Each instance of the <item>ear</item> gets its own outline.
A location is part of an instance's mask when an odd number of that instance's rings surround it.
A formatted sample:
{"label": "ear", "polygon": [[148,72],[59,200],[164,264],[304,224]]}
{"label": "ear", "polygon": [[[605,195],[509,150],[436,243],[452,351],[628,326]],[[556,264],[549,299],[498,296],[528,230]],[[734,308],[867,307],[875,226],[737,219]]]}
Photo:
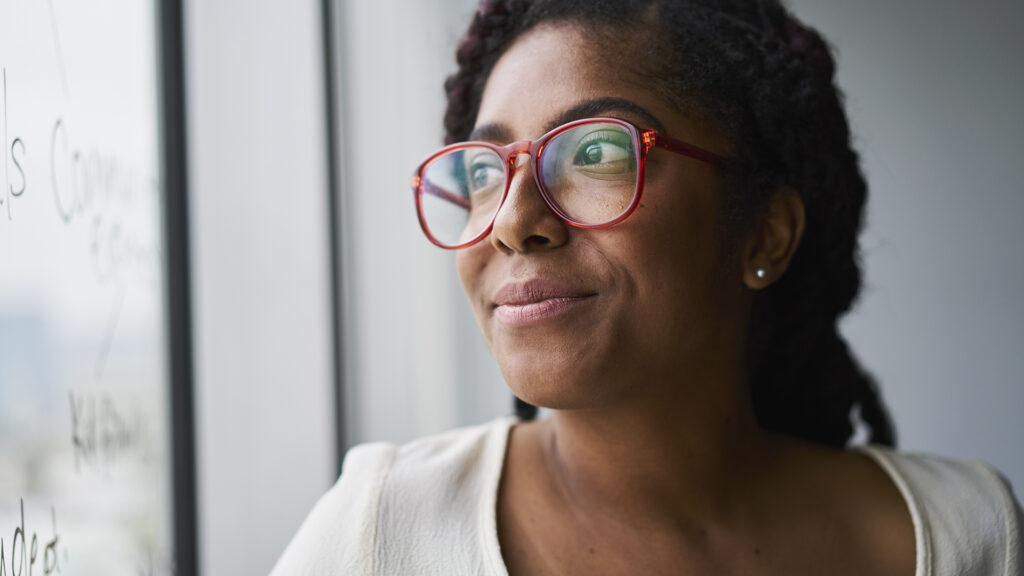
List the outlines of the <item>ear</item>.
{"label": "ear", "polygon": [[[755,218],[742,253],[743,259],[742,266],[744,283],[750,288],[756,290],[763,289],[783,275],[798,247],[805,229],[805,211],[803,202],[797,191],[788,186],[777,188]],[[758,270],[763,270],[763,277],[759,277]]]}

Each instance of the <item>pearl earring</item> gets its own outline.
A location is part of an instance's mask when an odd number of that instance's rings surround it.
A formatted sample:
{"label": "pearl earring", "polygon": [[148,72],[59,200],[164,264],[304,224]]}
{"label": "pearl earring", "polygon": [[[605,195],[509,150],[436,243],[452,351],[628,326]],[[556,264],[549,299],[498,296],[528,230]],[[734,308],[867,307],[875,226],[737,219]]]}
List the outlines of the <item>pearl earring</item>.
{"label": "pearl earring", "polygon": [[757,278],[761,279],[765,279],[767,276],[767,271],[764,269],[760,268],[756,270],[756,274]]}

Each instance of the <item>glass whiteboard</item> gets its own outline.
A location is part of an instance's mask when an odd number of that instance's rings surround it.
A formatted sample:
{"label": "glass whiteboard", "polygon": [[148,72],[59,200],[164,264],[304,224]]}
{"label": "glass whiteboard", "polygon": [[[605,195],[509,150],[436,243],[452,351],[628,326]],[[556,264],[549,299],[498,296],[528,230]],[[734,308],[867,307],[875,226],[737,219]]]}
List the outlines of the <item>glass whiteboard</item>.
{"label": "glass whiteboard", "polygon": [[174,573],[172,450],[163,205],[160,53],[156,3],[122,0],[0,0],[0,153],[0,418],[0,575],[43,574],[142,576]]}

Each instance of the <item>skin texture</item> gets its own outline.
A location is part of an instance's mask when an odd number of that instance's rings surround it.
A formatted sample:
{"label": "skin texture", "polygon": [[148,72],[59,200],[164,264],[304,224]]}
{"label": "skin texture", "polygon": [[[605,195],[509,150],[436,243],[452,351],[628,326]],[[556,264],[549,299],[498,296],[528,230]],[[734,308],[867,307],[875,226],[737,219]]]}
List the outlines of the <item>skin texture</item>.
{"label": "skin texture", "polygon": [[[711,165],[657,149],[649,155],[642,205],[629,219],[609,229],[585,230],[562,224],[543,203],[523,156],[489,238],[457,254],[457,269],[482,332],[513,392],[528,402],[553,409],[549,420],[518,424],[511,433],[498,502],[499,539],[510,574],[640,574],[644,573],[793,574],[831,574],[913,574],[914,542],[909,515],[898,492],[882,471],[864,456],[821,448],[763,432],[756,424],[745,380],[743,353],[752,292],[780,278],[797,248],[804,228],[803,205],[794,190],[778,189],[744,237],[725,244],[721,237],[722,177]],[[499,143],[538,138],[572,107],[600,98],[622,98],[650,113],[611,108],[588,114],[617,116],[727,156],[733,151],[728,137],[716,123],[692,111],[680,112],[631,72],[629,53],[603,54],[579,28],[543,24],[520,37],[495,65],[485,88],[476,124]],[[556,318],[522,328],[505,325],[495,316],[495,294],[504,285],[535,279],[555,280],[592,296]],[[764,280],[756,277],[758,267],[769,272]]]}

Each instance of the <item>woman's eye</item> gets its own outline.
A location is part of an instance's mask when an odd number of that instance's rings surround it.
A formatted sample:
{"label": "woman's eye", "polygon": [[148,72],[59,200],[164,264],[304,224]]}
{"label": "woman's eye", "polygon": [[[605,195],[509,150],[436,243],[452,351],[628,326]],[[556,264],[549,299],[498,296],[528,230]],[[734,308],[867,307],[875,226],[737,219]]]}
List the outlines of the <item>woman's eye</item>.
{"label": "woman's eye", "polygon": [[496,183],[503,175],[501,170],[493,165],[485,164],[476,164],[471,167],[469,172],[470,178],[470,185],[473,190],[478,190]]}
{"label": "woman's eye", "polygon": [[573,164],[577,166],[586,166],[605,165],[623,162],[632,159],[632,152],[629,146],[606,140],[594,140],[581,145],[574,159]]}

